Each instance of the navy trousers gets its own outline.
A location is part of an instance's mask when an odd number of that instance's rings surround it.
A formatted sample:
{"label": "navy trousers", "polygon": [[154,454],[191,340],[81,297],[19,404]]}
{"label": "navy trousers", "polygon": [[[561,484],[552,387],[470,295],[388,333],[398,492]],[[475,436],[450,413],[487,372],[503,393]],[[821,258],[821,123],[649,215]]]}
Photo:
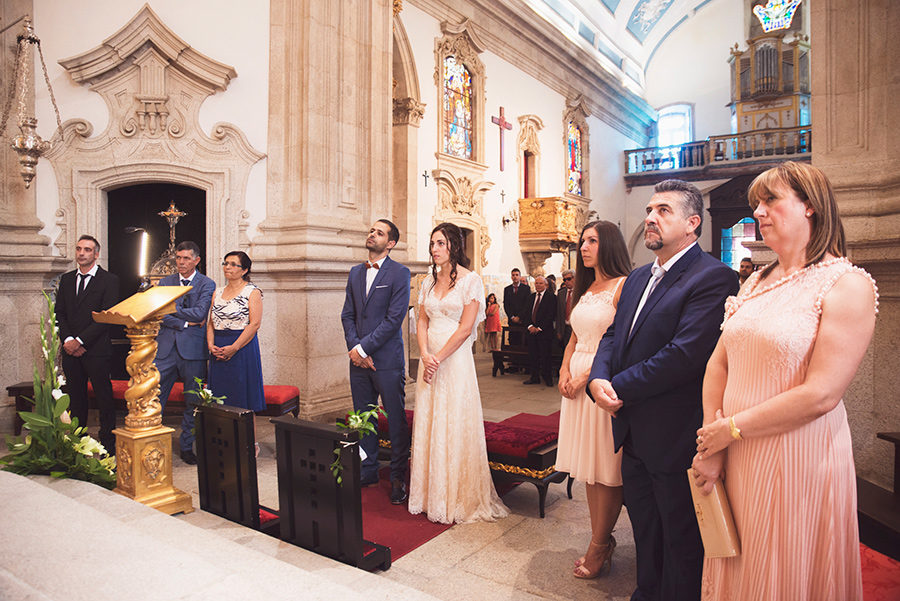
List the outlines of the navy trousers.
{"label": "navy trousers", "polygon": [[[371,370],[350,365],[350,383],[354,409],[358,411],[370,409],[369,405],[377,405],[379,396],[387,414],[391,449],[391,479],[405,481],[407,476],[410,451],[410,434],[405,414],[405,372],[404,368]],[[360,445],[367,455],[361,465],[361,477],[365,479],[377,477],[378,463],[377,459],[378,447],[377,435],[369,435],[362,438]]]}

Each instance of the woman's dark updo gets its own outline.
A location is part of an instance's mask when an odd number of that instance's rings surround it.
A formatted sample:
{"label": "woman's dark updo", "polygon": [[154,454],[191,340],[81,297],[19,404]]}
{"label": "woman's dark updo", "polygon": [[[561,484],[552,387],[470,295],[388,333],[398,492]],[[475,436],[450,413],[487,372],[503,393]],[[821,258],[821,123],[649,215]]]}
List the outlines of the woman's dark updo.
{"label": "woman's dark updo", "polygon": [[229,257],[236,257],[239,261],[242,269],[246,270],[242,277],[243,281],[250,281],[252,261],[246,253],[242,251],[233,251],[226,254],[223,260],[227,261]]}
{"label": "woman's dark updo", "polygon": [[[449,222],[445,222],[438,225],[432,230],[430,240],[436,232],[441,232],[446,239],[449,251],[449,261],[451,266],[450,273],[450,288],[452,289],[455,285],[457,274],[457,266],[460,265],[468,269],[469,261],[464,252],[463,247],[464,243],[461,229],[455,224]],[[437,280],[437,272],[433,257],[432,258],[432,273],[435,284]]]}

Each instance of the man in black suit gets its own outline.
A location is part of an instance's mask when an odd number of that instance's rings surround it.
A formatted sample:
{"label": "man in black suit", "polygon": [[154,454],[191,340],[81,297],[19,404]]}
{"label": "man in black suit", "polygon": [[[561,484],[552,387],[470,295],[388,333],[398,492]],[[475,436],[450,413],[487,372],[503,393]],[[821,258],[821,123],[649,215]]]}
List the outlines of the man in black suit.
{"label": "man in black suit", "polygon": [[575,275],[575,271],[571,269],[567,269],[562,272],[562,283],[557,294],[557,310],[555,330],[557,339],[564,353],[567,345],[571,336],[572,330],[569,320],[569,316],[572,308],[572,292],[574,288]]}
{"label": "man in black suit", "polygon": [[[522,281],[520,271],[517,267],[511,270],[512,283],[504,288],[503,299],[503,307],[508,319],[508,325],[510,329],[508,341],[511,346],[518,346],[523,344],[521,328],[522,326],[521,315],[527,304],[532,291],[526,283]],[[509,371],[515,371],[516,368],[511,366]]]}
{"label": "man in black suit", "polygon": [[91,381],[100,416],[100,442],[112,456],[115,452],[115,437],[112,432],[115,427],[115,413],[110,376],[112,350],[108,325],[93,321],[92,312],[106,310],[116,304],[119,298],[119,279],[96,264],[100,254],[100,244],[93,236],[82,235],[78,240],[75,250],[75,257],[78,268],[63,275],[60,279],[55,308],[60,338],[63,342],[62,365],[70,397],[70,410],[81,426],[87,426],[88,408],[87,381]]}
{"label": "man in black suit", "polygon": [[588,392],[597,405],[612,415],[614,448],[623,450],[622,463],[624,498],[633,527],[637,564],[637,586],[631,601],[694,601],[700,598],[703,551],[687,477],[696,448],[696,431],[702,423],[702,382],[706,364],[717,342],[726,297],[737,293],[738,283],[733,270],[698,247],[703,211],[703,196],[694,185],[677,179],[658,183],[646,208],[645,246],[656,254],[655,262],[633,270],[622,287],[615,318],[600,342],[588,381]]}
{"label": "man in black suit", "polygon": [[527,328],[527,341],[529,357],[531,365],[531,377],[523,384],[539,384],[542,376],[547,387],[554,386],[551,371],[551,351],[554,334],[554,318],[556,311],[556,300],[554,295],[548,288],[546,279],[542,276],[538,276],[535,280],[535,291],[530,297],[529,302],[520,317],[522,322]]}

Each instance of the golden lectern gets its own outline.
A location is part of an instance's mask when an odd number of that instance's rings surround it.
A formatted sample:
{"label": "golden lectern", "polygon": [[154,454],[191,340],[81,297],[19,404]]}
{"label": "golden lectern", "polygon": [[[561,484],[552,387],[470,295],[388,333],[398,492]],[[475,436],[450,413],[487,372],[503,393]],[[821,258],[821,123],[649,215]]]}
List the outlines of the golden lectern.
{"label": "golden lectern", "polygon": [[193,511],[190,495],[174,487],[172,480],[172,436],[174,429],[162,426],[161,406],[158,398],[160,377],[154,361],[157,350],[156,340],[162,317],[175,311],[175,301],[189,291],[192,287],[167,286],[152,288],[134,295],[105,311],[93,313],[94,321],[125,326],[127,336],[131,341],[131,349],[126,360],[126,368],[130,376],[129,385],[125,395],[128,410],[124,429],[118,428],[113,431],[116,436],[117,481],[116,492],[171,515],[179,512],[188,513]]}

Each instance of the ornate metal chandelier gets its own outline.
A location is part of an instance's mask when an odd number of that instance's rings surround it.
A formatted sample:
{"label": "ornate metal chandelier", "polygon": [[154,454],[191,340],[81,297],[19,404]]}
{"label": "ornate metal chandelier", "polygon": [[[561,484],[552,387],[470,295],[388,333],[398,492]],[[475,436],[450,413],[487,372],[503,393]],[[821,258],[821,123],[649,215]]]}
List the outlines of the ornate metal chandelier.
{"label": "ornate metal chandelier", "polygon": [[20,133],[12,138],[11,145],[19,157],[20,173],[25,183],[25,187],[29,188],[32,181],[36,174],[36,166],[40,157],[50,150],[51,143],[42,139],[36,132],[37,118],[28,114],[29,82],[29,75],[32,71],[32,46],[36,47],[49,95],[56,116],[57,130],[62,135],[61,119],[50,82],[39,39],[35,34],[30,16],[25,15],[23,32],[17,36],[17,48],[14,75],[10,83],[0,123],[0,135],[6,131],[6,126],[14,99],[17,103],[17,122]]}

